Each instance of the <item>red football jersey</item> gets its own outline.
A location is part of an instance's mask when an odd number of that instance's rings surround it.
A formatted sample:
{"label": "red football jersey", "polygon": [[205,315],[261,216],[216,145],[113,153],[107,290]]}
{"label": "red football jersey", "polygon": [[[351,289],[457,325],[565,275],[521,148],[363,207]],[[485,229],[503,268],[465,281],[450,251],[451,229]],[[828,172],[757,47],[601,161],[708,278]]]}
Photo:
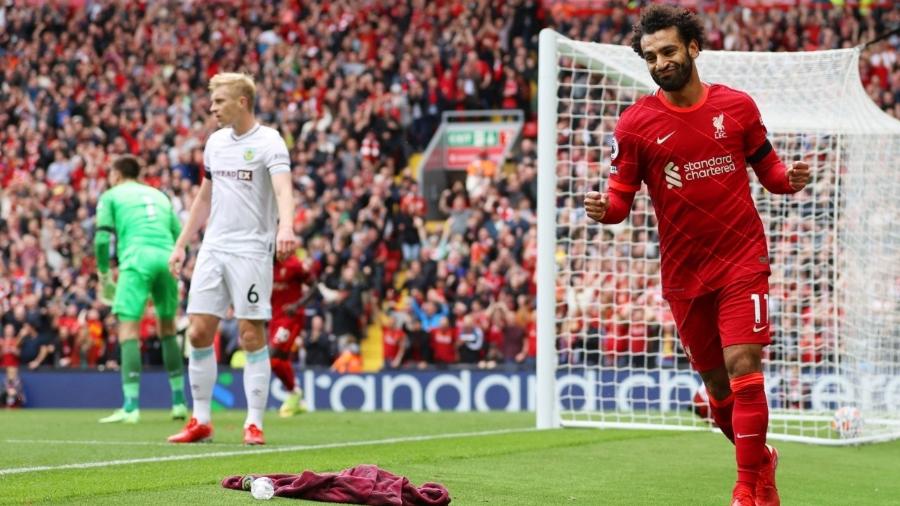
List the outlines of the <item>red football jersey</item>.
{"label": "red football jersey", "polygon": [[383,327],[383,358],[390,361],[395,359],[401,350],[401,345],[405,337],[405,332],[401,329],[389,327]]}
{"label": "red football jersey", "polygon": [[679,108],[669,103],[661,92],[640,99],[622,114],[616,128],[612,152],[609,188],[634,193],[645,182],[658,220],[664,298],[676,299],[693,298],[726,285],[732,281],[759,272],[770,272],[766,241],[762,223],[751,195],[746,160],[766,142],[766,130],[757,107],[750,95],[721,85],[704,85],[704,94],[700,101],[690,108]]}
{"label": "red football jersey", "polygon": [[453,363],[457,361],[455,342],[456,342],[455,329],[451,328],[435,328],[430,331],[434,362],[437,363]]}
{"label": "red football jersey", "polygon": [[293,255],[285,260],[276,262],[274,266],[273,281],[273,288],[271,298],[273,320],[284,317],[284,306],[298,302],[304,292],[304,285],[307,281],[308,275],[307,271],[300,259]]}

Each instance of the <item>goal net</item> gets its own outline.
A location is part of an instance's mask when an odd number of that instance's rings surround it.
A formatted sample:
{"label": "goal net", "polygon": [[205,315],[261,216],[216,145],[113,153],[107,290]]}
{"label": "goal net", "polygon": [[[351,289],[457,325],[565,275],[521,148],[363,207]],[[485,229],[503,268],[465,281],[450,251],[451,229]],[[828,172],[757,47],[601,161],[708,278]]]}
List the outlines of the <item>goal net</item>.
{"label": "goal net", "polygon": [[[773,342],[765,356],[766,390],[771,409],[769,432],[772,438],[827,444],[856,444],[900,437],[900,156],[900,122],[887,116],[870,101],[860,83],[857,49],[799,53],[702,52],[696,61],[703,81],[726,84],[749,93],[757,101],[774,146],[784,161],[806,160],[814,176],[808,188],[795,195],[770,195],[751,173],[752,192],[766,230],[772,262],[769,305]],[[702,383],[686,362],[670,310],[661,295],[657,221],[645,190],[638,191],[628,220],[616,225],[599,225],[586,218],[582,205],[585,192],[605,187],[610,164],[611,140],[619,114],[638,98],[656,90],[643,61],[629,47],[574,41],[547,29],[541,34],[539,64],[538,353],[537,406],[538,427],[575,426],[710,430],[712,425],[692,411],[703,404],[693,400]],[[837,408],[858,408],[863,420],[862,430],[835,430],[832,424]]]}

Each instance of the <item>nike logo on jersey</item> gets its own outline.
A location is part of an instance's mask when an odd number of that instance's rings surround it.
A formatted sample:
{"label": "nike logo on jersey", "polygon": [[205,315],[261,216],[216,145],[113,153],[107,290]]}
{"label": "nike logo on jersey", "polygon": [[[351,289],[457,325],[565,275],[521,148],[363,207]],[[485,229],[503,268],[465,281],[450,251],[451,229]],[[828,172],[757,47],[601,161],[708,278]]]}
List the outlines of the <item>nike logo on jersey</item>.
{"label": "nike logo on jersey", "polygon": [[754,325],[753,330],[754,333],[757,333],[767,328],[768,326],[769,325],[764,325],[760,327],[758,327]]}
{"label": "nike logo on jersey", "polygon": [[674,131],[669,134],[663,137],[658,137],[656,141],[658,145],[659,144],[662,144],[667,140],[673,135],[674,135],[675,131]]}
{"label": "nike logo on jersey", "polygon": [[740,439],[759,436],[759,434],[736,434],[736,436],[739,440]]}

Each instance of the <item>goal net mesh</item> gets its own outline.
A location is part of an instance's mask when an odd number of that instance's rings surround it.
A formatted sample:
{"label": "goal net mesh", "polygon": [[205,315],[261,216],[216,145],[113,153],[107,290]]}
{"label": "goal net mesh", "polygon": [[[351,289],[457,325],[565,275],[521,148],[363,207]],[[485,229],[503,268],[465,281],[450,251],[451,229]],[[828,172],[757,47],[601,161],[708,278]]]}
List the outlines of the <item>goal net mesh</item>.
{"label": "goal net mesh", "polygon": [[[803,160],[810,164],[813,177],[807,189],[795,195],[770,195],[751,173],[752,192],[766,230],[772,263],[768,304],[773,341],[765,355],[766,389],[771,408],[770,437],[828,444],[846,444],[900,437],[900,183],[900,123],[883,113],[869,100],[860,84],[857,49],[799,53],[702,52],[696,62],[704,82],[722,83],[747,92],[757,101],[774,147],[784,161]],[[588,426],[699,429],[712,427],[694,412],[700,378],[691,371],[680,345],[672,314],[661,295],[657,221],[645,190],[638,191],[628,220],[616,225],[599,225],[586,218],[582,205],[585,192],[605,187],[609,172],[612,135],[621,112],[638,98],[656,90],[643,61],[628,47],[574,41],[557,35],[555,55],[542,48],[541,65],[555,65],[556,83],[541,82],[540,100],[556,100],[556,161],[540,170],[555,170],[556,234],[538,240],[555,242],[555,279],[538,280],[555,287],[555,335],[541,337],[555,340],[555,400],[559,423],[565,426]],[[834,410],[843,406],[858,407],[865,421],[864,430],[840,433],[832,428]]]}

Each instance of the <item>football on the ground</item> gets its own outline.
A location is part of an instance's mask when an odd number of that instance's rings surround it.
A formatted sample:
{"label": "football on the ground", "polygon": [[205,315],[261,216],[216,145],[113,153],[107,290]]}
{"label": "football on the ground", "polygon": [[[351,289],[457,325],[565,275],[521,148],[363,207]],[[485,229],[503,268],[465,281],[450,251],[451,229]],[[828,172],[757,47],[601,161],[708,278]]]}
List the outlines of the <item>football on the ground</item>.
{"label": "football on the ground", "polygon": [[864,423],[863,418],[859,409],[854,407],[844,406],[835,411],[832,422],[832,429],[837,432],[839,436],[843,439],[851,438],[861,436]]}

